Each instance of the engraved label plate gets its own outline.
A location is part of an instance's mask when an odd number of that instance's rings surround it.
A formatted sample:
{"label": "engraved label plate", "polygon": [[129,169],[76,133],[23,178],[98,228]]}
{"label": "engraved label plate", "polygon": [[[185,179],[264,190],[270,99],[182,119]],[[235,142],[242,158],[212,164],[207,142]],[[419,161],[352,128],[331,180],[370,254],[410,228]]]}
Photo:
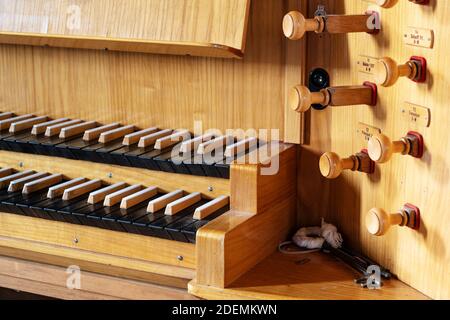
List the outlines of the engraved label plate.
{"label": "engraved label plate", "polygon": [[426,29],[413,27],[408,27],[403,36],[404,43],[408,45],[427,48],[433,48],[434,44],[434,31],[430,29]]}
{"label": "engraved label plate", "polygon": [[414,104],[405,101],[403,108],[401,110],[402,118],[409,123],[411,123],[421,127],[429,127],[431,123],[431,114],[430,109],[425,107]]}
{"label": "engraved label plate", "polygon": [[361,137],[361,141],[365,147],[367,144],[370,139],[374,134],[378,134],[382,132],[382,130],[376,127],[360,122],[358,125],[357,132],[360,137]]}
{"label": "engraved label plate", "polygon": [[358,72],[364,73],[366,74],[375,75],[376,66],[377,66],[379,59],[372,57],[368,56],[360,55],[357,62]]}

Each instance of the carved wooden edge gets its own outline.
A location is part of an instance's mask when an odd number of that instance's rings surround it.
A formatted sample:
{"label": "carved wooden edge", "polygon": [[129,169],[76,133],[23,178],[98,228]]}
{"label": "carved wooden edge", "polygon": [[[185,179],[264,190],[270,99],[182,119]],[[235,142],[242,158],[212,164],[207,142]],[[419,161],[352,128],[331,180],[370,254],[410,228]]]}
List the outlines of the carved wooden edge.
{"label": "carved wooden edge", "polygon": [[243,51],[235,48],[220,44],[191,42],[159,41],[115,38],[109,39],[101,37],[74,36],[66,35],[55,35],[32,33],[4,32],[0,32],[0,43],[9,44],[56,47],[119,51],[175,55],[186,55],[221,58],[234,58],[241,59],[244,55]]}
{"label": "carved wooden edge", "polygon": [[225,288],[277,249],[279,243],[287,238],[296,226],[297,199],[296,176],[296,146],[283,144],[279,156],[280,168],[278,174],[271,176],[261,175],[262,165],[241,165],[233,164],[231,170],[231,210],[199,230],[197,234],[196,251],[197,276],[195,281],[200,285],[210,286],[218,288]]}

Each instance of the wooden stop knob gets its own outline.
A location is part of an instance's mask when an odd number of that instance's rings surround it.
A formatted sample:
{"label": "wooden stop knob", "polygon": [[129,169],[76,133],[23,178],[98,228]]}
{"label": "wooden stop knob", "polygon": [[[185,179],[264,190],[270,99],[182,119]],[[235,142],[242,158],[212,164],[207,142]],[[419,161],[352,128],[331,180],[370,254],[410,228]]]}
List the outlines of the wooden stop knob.
{"label": "wooden stop knob", "polygon": [[322,155],[319,162],[320,171],[323,176],[329,179],[334,179],[340,176],[343,171],[346,170],[358,171],[363,173],[372,174],[375,169],[375,165],[368,155],[366,150],[362,150],[362,151],[345,159],[341,159],[336,153],[332,152],[328,152]]}
{"label": "wooden stop knob", "polygon": [[335,107],[340,106],[364,105],[368,105],[372,106],[377,104],[377,90],[376,85],[367,82],[361,86],[347,86],[331,87],[324,89],[319,92],[311,92],[307,87],[299,85],[291,89],[288,99],[288,102],[291,108],[296,111],[302,113],[308,111],[312,105],[317,104],[326,107],[331,106]]}
{"label": "wooden stop knob", "polygon": [[391,214],[382,209],[378,208],[373,208],[367,213],[366,218],[366,225],[367,229],[370,233],[374,235],[379,236],[385,235],[390,228],[395,225],[402,225],[400,226],[406,225],[407,219],[406,215],[403,212]]}
{"label": "wooden stop knob", "polygon": [[384,163],[389,161],[394,153],[401,153],[406,154],[409,152],[408,143],[402,139],[401,141],[391,141],[386,135],[382,134],[375,134],[369,141],[368,148],[368,152],[371,159],[376,162],[380,163]]}
{"label": "wooden stop knob", "polygon": [[420,64],[416,62],[411,60],[404,64],[398,65],[396,61],[388,57],[384,57],[378,61],[375,67],[375,74],[377,83],[385,87],[389,87],[394,85],[400,77],[407,77],[413,80],[418,80],[419,71]]}
{"label": "wooden stop knob", "polygon": [[323,90],[319,92],[312,92],[305,86],[300,86],[300,85],[291,89],[288,99],[289,106],[294,110],[301,113],[307,112],[311,107],[312,104],[316,104],[327,105],[329,101],[329,95],[327,90]]}
{"label": "wooden stop knob", "polygon": [[358,161],[356,157],[352,157],[344,159],[341,159],[336,153],[332,152],[328,152],[323,154],[319,162],[320,171],[323,176],[329,179],[334,179],[340,176],[343,170],[356,170],[358,165]]}
{"label": "wooden stop knob", "polygon": [[311,31],[320,32],[321,28],[322,19],[318,17],[311,19],[306,19],[300,12],[296,11],[292,11],[285,15],[283,22],[283,29],[284,35],[288,38],[292,40],[299,40],[303,38],[306,32]]}

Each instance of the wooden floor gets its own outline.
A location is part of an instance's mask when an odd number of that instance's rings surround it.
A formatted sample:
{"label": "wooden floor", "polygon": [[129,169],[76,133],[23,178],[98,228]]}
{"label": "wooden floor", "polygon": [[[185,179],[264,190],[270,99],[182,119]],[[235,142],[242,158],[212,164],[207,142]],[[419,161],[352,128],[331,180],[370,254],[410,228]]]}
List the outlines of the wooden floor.
{"label": "wooden floor", "polygon": [[7,257],[0,255],[0,287],[61,299],[86,299],[90,300],[103,299],[150,299],[185,300],[202,298],[209,299],[239,300],[243,299],[256,300],[276,300],[280,299],[297,300],[424,300],[429,298],[412,288],[397,280],[384,281],[383,287],[379,290],[364,289],[355,284],[353,280],[359,277],[358,273],[345,264],[326,254],[320,253],[293,256],[275,253],[239,279],[230,287],[226,289],[198,286],[194,279],[189,285],[189,293],[185,290],[153,284],[143,281],[137,281],[114,277],[83,271],[81,278],[81,289],[77,290],[68,289],[66,285],[67,275],[65,268]]}
{"label": "wooden floor", "polygon": [[429,298],[412,288],[397,280],[384,281],[383,289],[377,290],[364,289],[355,284],[353,280],[361,276],[348,266],[326,254],[318,253],[292,256],[275,253],[238,280],[229,288],[225,289],[197,286],[194,279],[189,286],[189,292],[197,296],[207,299],[261,299],[276,300],[280,299],[299,300],[421,300]]}

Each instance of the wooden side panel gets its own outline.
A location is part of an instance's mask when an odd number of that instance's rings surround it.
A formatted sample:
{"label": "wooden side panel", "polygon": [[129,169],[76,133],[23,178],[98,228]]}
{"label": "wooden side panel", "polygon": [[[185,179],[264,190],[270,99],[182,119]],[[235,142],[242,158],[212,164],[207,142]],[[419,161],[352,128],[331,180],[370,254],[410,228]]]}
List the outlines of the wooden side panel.
{"label": "wooden side panel", "polygon": [[[371,79],[369,75],[358,73],[357,62],[359,55],[378,57],[388,56],[403,64],[413,55],[427,57],[429,70],[427,84],[418,84],[406,79],[400,79],[397,84],[389,88],[379,87],[379,104],[375,107],[360,106],[335,108],[321,112],[312,111],[310,125],[310,143],[301,150],[299,181],[300,212],[302,225],[317,225],[322,217],[333,223],[343,232],[346,243],[361,250],[378,262],[391,269],[403,281],[433,298],[450,298],[450,241],[448,208],[450,204],[449,170],[450,142],[448,133],[450,113],[448,106],[450,76],[446,67],[449,50],[448,15],[450,11],[450,1],[431,1],[429,6],[416,5],[408,1],[399,1],[395,7],[381,10],[382,31],[377,37],[365,34],[309,36],[308,70],[315,67],[325,67],[330,73],[333,85],[355,85]],[[415,130],[424,135],[426,147],[425,157],[421,160],[395,155],[390,163],[378,166],[374,175],[370,176],[349,172],[333,182],[320,176],[318,161],[322,152],[333,151],[345,157],[359,151],[365,145],[357,132],[359,121],[375,126],[392,138],[400,138],[410,130]],[[380,207],[390,211],[398,211],[407,201],[416,205],[422,210],[422,226],[418,232],[405,228],[394,228],[384,237],[373,237],[366,231],[364,218],[367,211],[374,207]],[[346,0],[342,1],[311,1],[310,17],[319,3],[326,5],[327,13],[352,14],[364,12],[370,3],[363,1]],[[432,29],[436,38],[433,50],[403,44],[403,33],[409,26]],[[404,120],[402,113],[405,100],[431,109],[431,124],[428,128]]]}
{"label": "wooden side panel", "polygon": [[[99,51],[46,48],[8,45],[0,45],[0,67],[3,75],[0,80],[0,110],[9,110],[20,114],[29,112],[54,117],[70,117],[109,123],[117,121],[142,127],[156,126],[175,129],[186,128],[194,131],[194,121],[200,121],[203,131],[214,127],[224,133],[226,129],[278,129],[278,135],[273,138],[282,140],[285,136],[286,102],[285,77],[295,77],[297,82],[301,80],[301,67],[304,56],[291,54],[299,44],[295,44],[287,57],[287,43],[280,29],[283,16],[287,8],[287,1],[271,0],[258,0],[252,2],[248,24],[248,32],[245,57],[241,60],[170,56]],[[300,141],[301,131],[298,114],[290,115],[289,120],[287,140],[294,142]],[[208,9],[219,1],[196,0],[199,4],[205,2]],[[169,5],[175,1],[152,1],[162,5]],[[241,3],[247,1],[233,0],[224,3]],[[284,64],[289,60],[289,68]],[[149,1],[139,1],[143,4]]]}

